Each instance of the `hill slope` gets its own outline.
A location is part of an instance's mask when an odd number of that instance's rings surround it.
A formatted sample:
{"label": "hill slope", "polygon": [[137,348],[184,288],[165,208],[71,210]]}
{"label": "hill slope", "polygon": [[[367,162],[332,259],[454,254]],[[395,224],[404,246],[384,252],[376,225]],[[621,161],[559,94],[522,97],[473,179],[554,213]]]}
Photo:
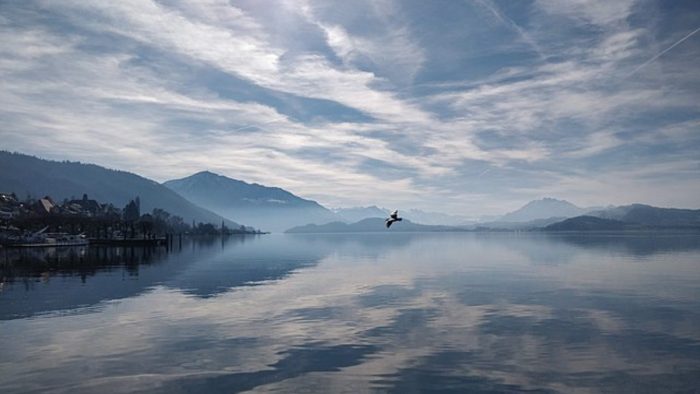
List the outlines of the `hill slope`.
{"label": "hill slope", "polygon": [[641,224],[650,226],[673,227],[700,227],[700,210],[655,207],[642,204],[633,204],[599,211],[591,212],[590,215],[607,219],[619,220],[623,222]]}
{"label": "hill slope", "polygon": [[599,231],[622,230],[648,230],[681,229],[696,230],[700,229],[700,210],[655,207],[641,204],[633,204],[625,206],[618,207],[592,212],[585,216],[580,216],[564,220],[545,227],[546,231]]}
{"label": "hill slope", "polygon": [[281,188],[252,184],[205,171],[185,178],[165,182],[164,185],[191,201],[223,216],[238,221],[269,231],[282,231],[295,226],[311,223],[327,223],[339,219],[334,213],[314,201],[301,198]]}
{"label": "hill slope", "polygon": [[[132,199],[138,196],[140,200],[142,213],[150,212],[155,208],[161,208],[175,215],[181,216],[188,223],[193,220],[207,223],[220,224],[224,218],[192,203],[166,187],[156,182],[129,172],[106,169],[97,165],[74,162],[61,162],[45,160],[22,154],[0,151],[0,192],[15,192],[21,199],[29,195],[35,198],[48,195],[58,201],[68,198],[81,196],[85,193],[100,202],[111,203],[122,209]],[[227,221],[227,226],[240,226],[235,222]]]}
{"label": "hill slope", "polygon": [[607,219],[591,216],[580,216],[571,218],[549,225],[544,228],[545,231],[614,231],[625,230],[630,226],[626,223],[618,220]]}

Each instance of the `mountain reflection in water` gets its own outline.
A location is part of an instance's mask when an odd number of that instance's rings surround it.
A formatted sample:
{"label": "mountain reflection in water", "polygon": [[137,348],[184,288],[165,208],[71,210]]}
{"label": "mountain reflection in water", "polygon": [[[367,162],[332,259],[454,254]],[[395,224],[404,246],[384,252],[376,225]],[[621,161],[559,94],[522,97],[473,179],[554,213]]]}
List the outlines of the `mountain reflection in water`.
{"label": "mountain reflection in water", "polygon": [[248,390],[298,392],[568,392],[572,391],[657,392],[688,391],[700,386],[700,238],[697,234],[417,234],[381,233],[371,234],[275,235],[184,240],[173,248],[101,247],[50,249],[0,250],[0,391],[5,392],[239,392]]}

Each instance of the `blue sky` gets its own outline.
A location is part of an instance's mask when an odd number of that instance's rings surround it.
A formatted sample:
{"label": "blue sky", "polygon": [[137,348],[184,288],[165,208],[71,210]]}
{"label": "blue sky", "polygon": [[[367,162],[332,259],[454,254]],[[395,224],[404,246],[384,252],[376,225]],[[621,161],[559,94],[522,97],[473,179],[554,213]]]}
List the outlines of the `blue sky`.
{"label": "blue sky", "polygon": [[420,209],[472,215],[499,213],[544,196],[563,198],[582,206],[638,202],[700,209],[700,4],[696,1],[595,0],[466,1],[293,1],[67,0],[63,1],[0,1],[0,147],[53,159],[79,160],[130,171],[161,181],[208,169],[234,178],[282,187],[331,207],[365,205]]}

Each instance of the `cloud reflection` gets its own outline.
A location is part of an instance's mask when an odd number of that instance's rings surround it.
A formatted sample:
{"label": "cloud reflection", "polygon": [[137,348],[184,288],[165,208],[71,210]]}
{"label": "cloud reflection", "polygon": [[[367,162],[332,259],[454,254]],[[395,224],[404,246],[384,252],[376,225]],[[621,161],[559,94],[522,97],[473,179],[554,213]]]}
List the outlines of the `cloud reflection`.
{"label": "cloud reflection", "polygon": [[[469,234],[414,235],[406,234],[375,234],[373,240],[361,235],[322,237],[272,235],[222,247],[216,243],[199,247],[172,277],[129,297],[103,302],[98,310],[77,316],[48,315],[2,321],[0,389],[11,391],[93,392],[101,390],[165,392],[256,391],[366,392],[371,391],[406,392],[510,392],[514,391],[565,392],[577,389],[624,391],[645,386],[652,390],[698,386],[700,354],[697,272],[698,248],[684,248],[669,239],[671,246],[648,249],[616,248],[611,254],[609,238],[581,242],[537,235]],[[537,249],[558,251],[547,256],[554,262],[561,255],[561,264],[538,264]],[[242,279],[259,272],[255,286]],[[79,379],[66,371],[81,371]],[[97,270],[95,278],[109,273]]]}

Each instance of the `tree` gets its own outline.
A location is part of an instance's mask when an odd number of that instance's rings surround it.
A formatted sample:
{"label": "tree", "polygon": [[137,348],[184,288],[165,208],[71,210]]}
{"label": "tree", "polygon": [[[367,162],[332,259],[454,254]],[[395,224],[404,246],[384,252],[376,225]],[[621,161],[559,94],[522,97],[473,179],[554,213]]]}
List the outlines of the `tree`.
{"label": "tree", "polygon": [[139,219],[140,215],[140,209],[138,201],[138,196],[136,201],[132,200],[125,206],[123,213],[125,221],[129,222],[133,222]]}

